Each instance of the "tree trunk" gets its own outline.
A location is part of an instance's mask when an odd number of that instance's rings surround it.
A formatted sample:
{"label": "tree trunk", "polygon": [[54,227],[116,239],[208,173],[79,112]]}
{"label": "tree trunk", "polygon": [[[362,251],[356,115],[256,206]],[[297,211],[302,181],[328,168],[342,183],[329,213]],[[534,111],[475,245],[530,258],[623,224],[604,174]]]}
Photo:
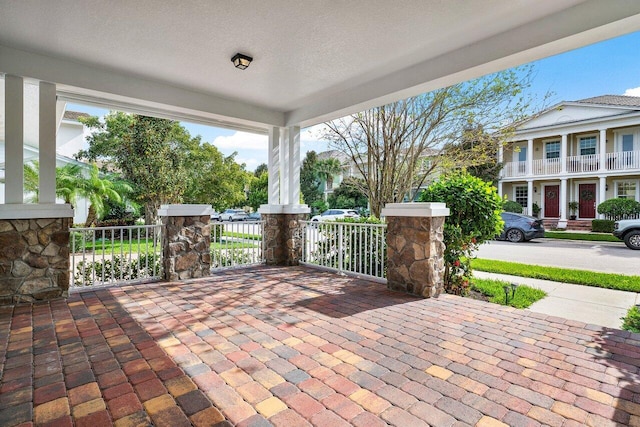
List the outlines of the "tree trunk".
{"label": "tree trunk", "polygon": [[92,203],[89,208],[85,226],[87,227],[91,227],[95,225],[97,218],[95,207],[94,207]]}

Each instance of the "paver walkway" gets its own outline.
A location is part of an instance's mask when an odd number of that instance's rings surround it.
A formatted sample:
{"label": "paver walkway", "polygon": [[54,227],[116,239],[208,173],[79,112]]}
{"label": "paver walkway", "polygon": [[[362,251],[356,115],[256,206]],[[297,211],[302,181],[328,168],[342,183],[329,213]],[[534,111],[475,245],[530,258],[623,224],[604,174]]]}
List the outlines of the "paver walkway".
{"label": "paver walkway", "polygon": [[0,354],[3,368],[0,384],[0,425],[135,425],[342,426],[435,426],[640,425],[640,335],[452,296],[424,300],[389,291],[380,284],[300,267],[286,268],[260,267],[234,271],[184,283],[161,283],[87,291],[73,294],[68,300],[0,309]]}

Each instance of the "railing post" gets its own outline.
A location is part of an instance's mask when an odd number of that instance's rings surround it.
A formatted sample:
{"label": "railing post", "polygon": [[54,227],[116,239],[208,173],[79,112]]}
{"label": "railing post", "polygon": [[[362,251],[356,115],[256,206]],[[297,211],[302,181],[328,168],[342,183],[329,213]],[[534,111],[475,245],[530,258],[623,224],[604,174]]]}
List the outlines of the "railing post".
{"label": "railing post", "polygon": [[444,253],[443,230],[445,217],[449,215],[449,210],[444,203],[388,203],[381,213],[386,217],[387,225],[387,287],[393,290],[401,290],[422,297],[437,297],[443,289],[444,261]]}
{"label": "railing post", "polygon": [[344,226],[344,225],[339,223],[337,224],[338,230],[338,268],[339,272],[343,272],[344,268],[344,253],[343,253],[345,249],[343,240],[344,236],[343,230]]}

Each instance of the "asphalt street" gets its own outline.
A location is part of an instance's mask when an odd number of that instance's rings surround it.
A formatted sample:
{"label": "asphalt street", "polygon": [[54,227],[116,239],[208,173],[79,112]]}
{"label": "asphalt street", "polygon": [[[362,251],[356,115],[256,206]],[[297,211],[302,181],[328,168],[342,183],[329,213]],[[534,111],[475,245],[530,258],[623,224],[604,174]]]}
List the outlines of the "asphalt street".
{"label": "asphalt street", "polygon": [[499,241],[491,241],[482,245],[476,254],[478,258],[492,259],[540,265],[623,274],[630,275],[640,275],[640,251],[629,250],[623,243],[574,241],[549,239],[535,239],[528,242],[514,243]]}

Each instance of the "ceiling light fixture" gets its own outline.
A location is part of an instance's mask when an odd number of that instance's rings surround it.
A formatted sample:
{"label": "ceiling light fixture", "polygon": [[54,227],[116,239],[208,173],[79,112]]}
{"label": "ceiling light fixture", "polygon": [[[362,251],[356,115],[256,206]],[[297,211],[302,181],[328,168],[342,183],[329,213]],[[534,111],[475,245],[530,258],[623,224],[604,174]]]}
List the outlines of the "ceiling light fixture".
{"label": "ceiling light fixture", "polygon": [[239,53],[238,53],[232,57],[231,60],[236,68],[243,70],[249,67],[250,64],[253,60],[253,58],[249,56]]}

